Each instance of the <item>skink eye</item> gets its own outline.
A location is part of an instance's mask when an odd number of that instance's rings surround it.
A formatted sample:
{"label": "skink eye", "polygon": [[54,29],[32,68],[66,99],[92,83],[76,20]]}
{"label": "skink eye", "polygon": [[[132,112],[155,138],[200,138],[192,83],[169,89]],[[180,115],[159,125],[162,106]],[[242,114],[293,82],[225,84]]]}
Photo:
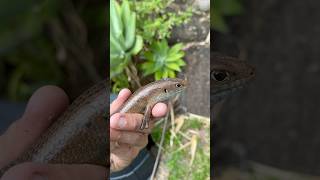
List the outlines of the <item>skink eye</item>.
{"label": "skink eye", "polygon": [[166,89],[164,89],[164,92],[167,93],[169,91]]}
{"label": "skink eye", "polygon": [[181,87],[181,84],[176,84],[176,87]]}
{"label": "skink eye", "polygon": [[212,79],[220,82],[224,81],[229,78],[229,73],[225,71],[213,71],[211,74],[211,78],[214,78]]}

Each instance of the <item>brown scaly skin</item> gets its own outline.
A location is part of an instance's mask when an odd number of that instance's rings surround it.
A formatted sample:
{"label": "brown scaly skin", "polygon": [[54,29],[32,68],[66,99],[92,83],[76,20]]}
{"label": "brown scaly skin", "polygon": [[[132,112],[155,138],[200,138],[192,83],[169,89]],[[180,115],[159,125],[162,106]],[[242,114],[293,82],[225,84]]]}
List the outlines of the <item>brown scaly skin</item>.
{"label": "brown scaly skin", "polygon": [[[3,174],[3,173],[11,167],[17,164],[28,161],[46,163],[69,164],[91,164],[103,166],[109,169],[109,160],[107,155],[109,154],[108,131],[107,129],[108,125],[107,117],[106,117],[109,106],[106,80],[97,84],[78,97],[69,107],[58,120],[54,122],[44,134],[37,140],[35,144],[20,157],[16,160],[0,170],[0,178]],[[107,171],[105,176],[108,176]]]}
{"label": "brown scaly skin", "polygon": [[210,82],[210,87],[211,91],[210,93],[211,99],[211,103],[214,104],[230,93],[242,87],[255,76],[255,69],[250,65],[245,62],[232,57],[225,56],[218,53],[211,53],[210,57],[211,59]]}

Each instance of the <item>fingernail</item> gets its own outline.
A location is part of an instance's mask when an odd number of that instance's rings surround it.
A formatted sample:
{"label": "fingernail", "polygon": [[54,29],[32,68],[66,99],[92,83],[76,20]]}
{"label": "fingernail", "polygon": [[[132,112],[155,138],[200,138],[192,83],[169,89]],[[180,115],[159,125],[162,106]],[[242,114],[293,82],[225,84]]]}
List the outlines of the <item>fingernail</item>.
{"label": "fingernail", "polygon": [[118,127],[121,128],[125,127],[125,126],[127,123],[125,117],[124,119],[124,115],[120,115],[120,117],[118,123]]}
{"label": "fingernail", "polygon": [[123,97],[125,93],[127,90],[128,89],[123,89],[119,92],[118,97],[118,98]]}
{"label": "fingernail", "polygon": [[36,173],[32,175],[31,179],[34,180],[48,180],[48,176],[44,175],[45,174]]}

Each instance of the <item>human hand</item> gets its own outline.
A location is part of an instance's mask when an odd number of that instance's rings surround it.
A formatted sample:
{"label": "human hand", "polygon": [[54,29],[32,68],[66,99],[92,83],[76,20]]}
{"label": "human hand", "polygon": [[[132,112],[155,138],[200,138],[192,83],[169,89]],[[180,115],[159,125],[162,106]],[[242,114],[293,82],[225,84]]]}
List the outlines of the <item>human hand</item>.
{"label": "human hand", "polygon": [[[68,97],[62,89],[54,86],[45,86],[36,91],[30,99],[25,112],[22,117],[12,124],[4,134],[0,136],[0,169],[2,168],[21,155],[60,115],[67,107],[69,103]],[[35,179],[58,180],[67,180],[71,179],[84,180],[91,179],[96,180],[105,179],[107,171],[106,168],[94,165],[82,164],[73,165],[59,164],[45,164],[29,162],[19,164],[9,169],[0,180],[28,180]]]}
{"label": "human hand", "polygon": [[[136,157],[142,148],[143,149],[147,144],[148,142],[148,135],[151,131],[154,125],[155,121],[151,119],[148,129],[141,130],[139,129],[142,122],[143,116],[142,114],[132,113],[127,113],[123,114],[119,113],[115,113],[128,98],[131,94],[130,90],[126,89],[120,90],[120,92],[116,100],[113,101],[110,107],[110,114],[114,114],[110,118],[110,158],[111,166],[110,168],[111,172],[119,171],[123,169],[129,165]],[[159,118],[164,116],[167,112],[167,105],[163,103],[157,103],[152,110],[152,116],[155,118]]]}

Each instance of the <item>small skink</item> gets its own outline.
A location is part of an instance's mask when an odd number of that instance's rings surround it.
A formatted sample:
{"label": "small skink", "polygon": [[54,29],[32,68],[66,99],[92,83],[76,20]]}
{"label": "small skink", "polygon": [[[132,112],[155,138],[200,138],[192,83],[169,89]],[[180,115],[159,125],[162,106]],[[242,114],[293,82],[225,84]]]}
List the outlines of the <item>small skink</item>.
{"label": "small skink", "polygon": [[132,95],[118,111],[118,112],[123,113],[139,113],[144,114],[143,120],[141,124],[140,129],[144,129],[149,127],[149,122],[151,115],[151,111],[153,107],[156,103],[168,100],[185,90],[187,85],[187,81],[182,79],[174,78],[167,78],[165,79],[159,80],[146,85],[140,88],[132,94]]}

